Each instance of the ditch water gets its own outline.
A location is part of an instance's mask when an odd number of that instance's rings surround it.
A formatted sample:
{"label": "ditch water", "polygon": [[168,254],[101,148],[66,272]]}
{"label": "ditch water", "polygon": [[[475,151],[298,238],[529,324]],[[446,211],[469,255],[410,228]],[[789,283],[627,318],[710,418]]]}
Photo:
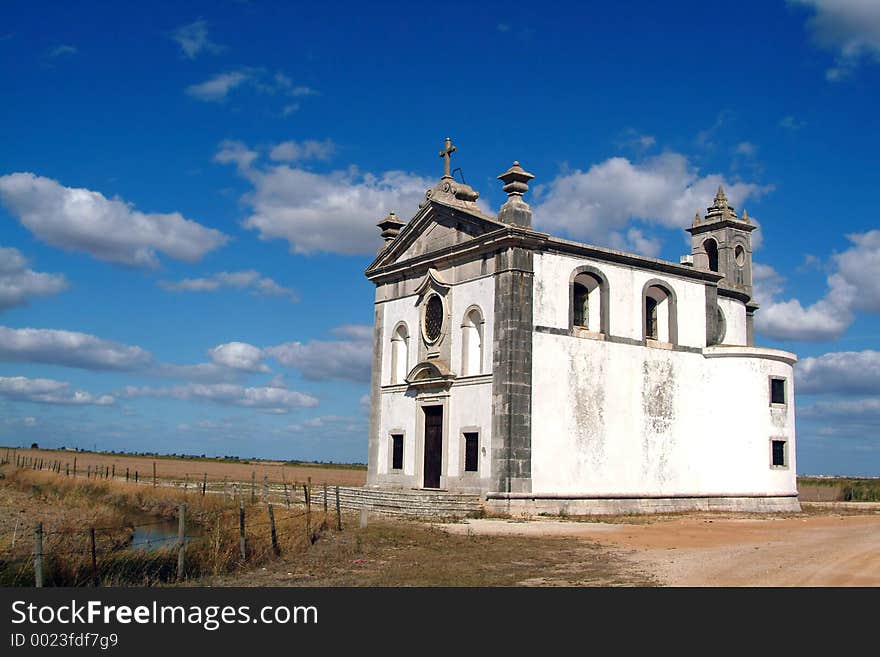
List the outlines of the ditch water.
{"label": "ditch water", "polygon": [[[153,551],[175,547],[178,535],[178,519],[158,520],[153,516],[144,515],[134,518],[135,527],[130,546],[130,550],[143,551]],[[186,529],[186,542],[188,543],[201,535],[201,530],[189,523]]]}

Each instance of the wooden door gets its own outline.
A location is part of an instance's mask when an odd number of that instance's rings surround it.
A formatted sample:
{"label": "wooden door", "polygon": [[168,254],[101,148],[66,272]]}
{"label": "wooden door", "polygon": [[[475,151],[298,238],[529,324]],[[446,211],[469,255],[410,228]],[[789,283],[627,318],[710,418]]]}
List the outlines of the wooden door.
{"label": "wooden door", "polygon": [[441,406],[428,406],[423,408],[425,417],[424,434],[424,480],[423,487],[428,488],[440,488],[442,461],[442,438],[443,410]]}

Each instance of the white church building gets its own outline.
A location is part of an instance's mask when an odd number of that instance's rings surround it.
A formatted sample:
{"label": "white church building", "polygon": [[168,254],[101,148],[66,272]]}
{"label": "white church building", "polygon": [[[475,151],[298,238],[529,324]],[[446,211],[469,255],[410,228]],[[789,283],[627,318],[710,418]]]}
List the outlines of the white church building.
{"label": "white church building", "polygon": [[480,211],[475,190],[450,176],[451,142],[441,151],[446,171],[407,223],[392,214],[378,223],[385,241],[365,275],[376,285],[367,487],[421,489],[480,494],[491,509],[530,513],[616,513],[701,509],[765,511],[799,510],[795,471],[794,353],[754,346],[751,233],[756,227],[744,213],[739,217],[720,188],[708,212],[696,216],[691,226],[692,254],[675,263],[563,239],[532,229],[532,212],[523,197],[533,176],[516,163],[499,177],[509,198],[495,217]]}

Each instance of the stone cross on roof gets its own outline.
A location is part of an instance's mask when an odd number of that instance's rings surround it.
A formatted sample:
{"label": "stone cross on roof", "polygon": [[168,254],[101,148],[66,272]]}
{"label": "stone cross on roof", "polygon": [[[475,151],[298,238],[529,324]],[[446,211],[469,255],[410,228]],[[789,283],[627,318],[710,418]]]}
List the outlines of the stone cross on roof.
{"label": "stone cross on roof", "polygon": [[445,141],[445,146],[444,150],[440,151],[439,156],[444,159],[444,178],[448,178],[451,177],[450,171],[451,155],[457,148],[451,144],[451,139],[447,137]]}

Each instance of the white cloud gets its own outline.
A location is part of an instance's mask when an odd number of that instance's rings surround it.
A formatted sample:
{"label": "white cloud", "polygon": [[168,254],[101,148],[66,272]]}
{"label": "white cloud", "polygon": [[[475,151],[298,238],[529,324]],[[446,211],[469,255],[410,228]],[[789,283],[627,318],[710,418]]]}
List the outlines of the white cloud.
{"label": "white cloud", "polygon": [[400,171],[390,171],[380,174],[362,173],[355,169],[319,174],[286,165],[256,166],[251,151],[239,142],[224,142],[215,158],[218,162],[235,163],[241,173],[254,187],[242,200],[252,208],[252,214],[243,222],[246,227],[257,230],[261,239],[286,239],[293,253],[329,252],[347,254],[374,254],[380,243],[375,223],[393,210],[403,217],[417,209],[431,183],[428,179]]}
{"label": "white cloud", "polygon": [[269,368],[262,362],[264,355],[262,350],[250,344],[239,342],[229,342],[213,348],[209,353],[211,360],[215,363],[232,369],[250,372],[270,372]]}
{"label": "white cloud", "polygon": [[178,212],[168,214],[144,213],[118,198],[108,199],[100,193],[86,189],[65,187],[54,180],[29,173],[16,173],[0,177],[0,199],[10,212],[39,239],[62,249],[86,252],[98,259],[134,266],[156,266],[158,262],[157,251],[172,258],[189,262],[197,261],[206,253],[225,244],[229,238],[222,233],[185,218]]}
{"label": "white cloud", "polygon": [[125,398],[147,397],[170,398],[191,401],[200,401],[257,409],[275,413],[285,413],[296,408],[316,407],[319,403],[315,396],[285,389],[266,386],[260,387],[246,387],[239,385],[222,383],[212,384],[203,384],[192,383],[184,385],[164,388],[128,386],[118,393]]}
{"label": "white cloud", "polygon": [[242,142],[235,140],[225,140],[220,143],[219,149],[213,159],[217,162],[223,164],[235,164],[239,170],[248,170],[252,162],[260,155],[255,151],[250,149]]}
{"label": "white cloud", "polygon": [[20,401],[50,404],[73,405],[95,405],[104,406],[113,404],[116,400],[110,395],[95,396],[87,392],[70,389],[70,383],[49,379],[34,379],[18,376],[16,377],[0,377],[0,396],[4,397],[13,401]]}
{"label": "white cloud", "polygon": [[816,357],[803,358],[796,365],[796,389],[799,394],[869,394],[880,395],[880,352],[872,350],[833,352]]}
{"label": "white cloud", "polygon": [[223,51],[224,47],[218,44],[211,42],[208,36],[207,22],[201,19],[189,24],[181,26],[172,31],[170,35],[172,39],[178,43],[185,56],[190,59],[194,59],[200,52],[205,52],[213,54],[217,54]]}
{"label": "white cloud", "polygon": [[610,237],[610,246],[615,249],[628,252],[632,252],[651,257],[658,257],[662,246],[662,242],[659,238],[648,236],[642,230],[633,227],[628,229],[625,233],[621,232],[612,233]]}
{"label": "white cloud", "polygon": [[753,298],[757,303],[762,304],[770,302],[779,294],[783,291],[785,278],[780,274],[771,266],[757,262],[753,262],[752,266],[753,288]]}
{"label": "white cloud", "polygon": [[12,307],[26,305],[29,298],[56,294],[68,288],[68,282],[62,274],[50,274],[34,271],[28,267],[28,261],[17,249],[0,247],[0,312]]}
{"label": "white cloud", "polygon": [[0,361],[49,364],[93,370],[133,370],[142,368],[151,361],[151,354],[139,347],[126,345],[101,339],[93,335],[71,331],[27,328],[19,329],[0,327]]}
{"label": "white cloud", "polygon": [[57,57],[76,54],[79,50],[74,46],[66,44],[61,44],[54,48],[49,51],[49,56],[54,58]]}
{"label": "white cloud", "polygon": [[306,140],[302,142],[290,141],[281,142],[273,147],[270,151],[269,156],[271,160],[290,162],[303,161],[312,159],[325,160],[329,159],[334,153],[336,146],[332,140],[328,139],[322,141],[316,140]]}
{"label": "white cloud", "polygon": [[804,126],[803,122],[797,120],[793,115],[787,115],[781,119],[779,123],[780,127],[788,130],[795,131],[799,129]]}
{"label": "white cloud", "polygon": [[855,245],[831,258],[838,271],[829,280],[832,291],[852,298],[852,307],[856,310],[871,312],[880,312],[880,230],[875,229],[861,234],[851,234],[846,237]]}
{"label": "white cloud", "polygon": [[286,105],[282,108],[281,115],[283,117],[287,117],[296,112],[300,109],[300,105],[297,103],[291,103]]}
{"label": "white cloud", "polygon": [[[270,76],[264,68],[242,68],[237,70],[227,71],[216,75],[201,83],[191,85],[185,89],[186,93],[200,100],[211,102],[224,102],[232,90],[247,87],[262,94],[299,98],[318,95],[318,91],[308,86],[302,85],[294,85],[291,79],[279,71]],[[293,111],[298,108],[298,104],[288,104],[285,108],[284,116],[288,113],[286,109],[297,105]]]}
{"label": "white cloud", "polygon": [[737,144],[735,148],[735,154],[742,155],[748,157],[754,156],[757,152],[757,146],[753,143],[748,141],[744,141]]}
{"label": "white cloud", "polygon": [[777,277],[773,289],[768,289],[762,281],[758,280],[759,300],[764,306],[756,316],[756,328],[763,334],[779,339],[802,340],[826,340],[838,338],[851,324],[857,311],[880,312],[880,230],[873,230],[860,234],[851,234],[846,237],[854,244],[848,249],[831,257],[832,270],[827,279],[828,288],[824,296],[805,308],[798,299],[776,300],[775,296],[781,292],[781,282]]}
{"label": "white cloud", "polygon": [[359,382],[369,382],[370,376],[372,349],[372,327],[364,325],[347,325],[334,329],[333,333],[350,339],[345,340],[327,341],[313,340],[306,342],[290,342],[264,349],[265,353],[275,358],[281,365],[300,371],[303,377],[310,380],[345,380]]}
{"label": "white cloud", "polygon": [[[696,211],[704,211],[714,197],[718,185],[725,182],[720,174],[701,175],[683,154],[667,152],[636,164],[624,157],[614,157],[593,166],[587,171],[577,170],[561,174],[544,188],[534,204],[535,226],[553,232],[561,231],[576,239],[602,244],[638,245],[656,252],[657,245],[647,241],[643,233],[639,232],[628,235],[626,231],[629,222],[634,219],[668,228],[679,228],[689,225]],[[732,205],[740,207],[746,199],[759,197],[772,187],[740,182],[723,185]]]}
{"label": "white cloud", "polygon": [[229,92],[251,78],[250,72],[240,71],[230,71],[215,75],[215,76],[201,83],[191,85],[185,89],[187,94],[202,101],[211,102],[221,102],[225,100]]}
{"label": "white cloud", "polygon": [[833,81],[841,80],[851,75],[862,59],[871,59],[876,62],[880,62],[880,4],[875,0],[789,0],[790,4],[805,5],[816,11],[807,21],[807,27],[815,43],[821,47],[835,52],[837,56],[835,65],[826,72],[826,79]]}
{"label": "white cloud", "polygon": [[159,281],[159,285],[168,291],[189,292],[212,292],[222,288],[249,290],[252,295],[271,296],[284,296],[295,302],[299,300],[295,290],[280,285],[271,278],[261,276],[255,269],[235,272],[219,272],[208,277],[184,279],[177,281]]}

